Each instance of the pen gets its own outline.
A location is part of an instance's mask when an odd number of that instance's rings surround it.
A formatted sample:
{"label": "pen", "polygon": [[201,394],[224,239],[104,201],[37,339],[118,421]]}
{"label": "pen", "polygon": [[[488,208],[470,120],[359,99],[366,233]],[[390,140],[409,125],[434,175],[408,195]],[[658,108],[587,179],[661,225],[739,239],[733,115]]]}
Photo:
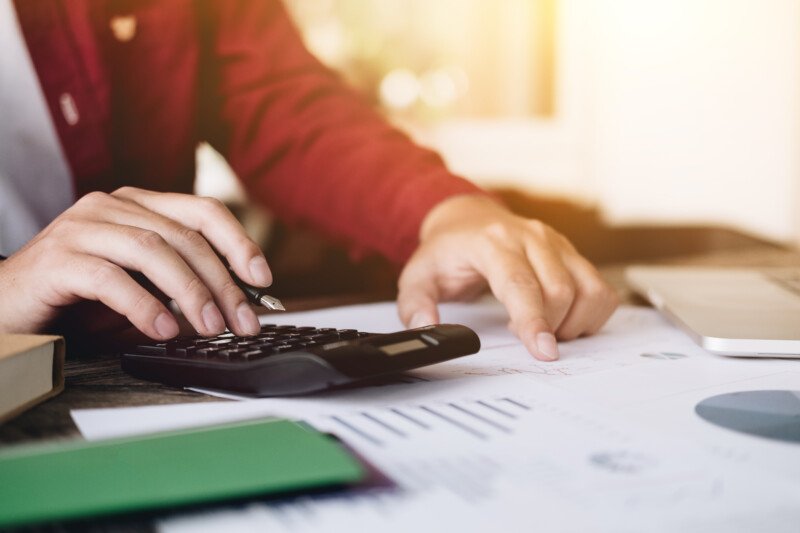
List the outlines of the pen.
{"label": "pen", "polygon": [[230,275],[233,280],[242,290],[246,295],[251,303],[262,306],[270,310],[285,311],[285,307],[280,300],[267,294],[265,289],[255,287],[244,282],[237,276],[227,261],[222,255],[215,251],[220,260],[227,268]]}
{"label": "pen", "polygon": [[265,289],[261,289],[250,285],[241,280],[233,271],[229,269],[229,273],[234,281],[243,291],[247,296],[250,302],[256,305],[259,305],[271,310],[285,311],[285,307],[280,300],[267,294]]}

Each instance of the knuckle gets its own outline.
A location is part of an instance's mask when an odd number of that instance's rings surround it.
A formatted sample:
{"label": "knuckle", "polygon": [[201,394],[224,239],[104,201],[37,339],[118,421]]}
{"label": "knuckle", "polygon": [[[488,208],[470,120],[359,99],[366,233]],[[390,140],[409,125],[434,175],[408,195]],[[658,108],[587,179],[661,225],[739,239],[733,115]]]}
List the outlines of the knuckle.
{"label": "knuckle", "polygon": [[141,190],[137,188],[130,186],[122,186],[111,193],[112,196],[128,196],[137,192]]}
{"label": "knuckle", "polygon": [[143,229],[135,231],[133,238],[134,244],[144,251],[150,251],[164,247],[166,242],[161,235],[154,231]]}
{"label": "knuckle", "polygon": [[618,298],[616,291],[604,281],[599,279],[586,283],[582,290],[584,296],[594,302],[600,302],[611,301]]}
{"label": "knuckle", "polygon": [[501,222],[493,222],[487,225],[483,230],[483,235],[486,240],[491,243],[502,242],[508,240],[510,236],[508,226]]}
{"label": "knuckle", "polygon": [[213,214],[224,213],[228,213],[229,211],[223,202],[216,198],[212,197],[198,197],[197,200],[200,206],[200,209],[204,212],[209,212]]}
{"label": "knuckle", "polygon": [[237,244],[237,248],[239,257],[246,258],[245,262],[263,254],[262,250],[256,245],[253,241],[246,237],[242,237]]}
{"label": "knuckle", "polygon": [[223,283],[219,289],[219,293],[222,299],[226,301],[238,303],[245,300],[244,294],[240,288],[231,280],[230,280]]}
{"label": "knuckle", "polygon": [[561,280],[557,282],[548,284],[544,291],[547,299],[553,304],[559,307],[568,307],[573,301],[575,299],[576,291],[574,284],[567,280]]}
{"label": "knuckle", "polygon": [[189,228],[181,226],[177,231],[178,238],[193,248],[207,247],[207,242],[203,236],[198,232]]}
{"label": "knuckle", "polygon": [[112,283],[113,283],[119,272],[119,268],[108,262],[101,262],[94,267],[91,272],[90,277],[92,285],[96,287],[105,287]]}
{"label": "knuckle", "polygon": [[506,285],[511,288],[517,289],[538,288],[539,286],[538,282],[531,273],[520,271],[514,271],[509,273],[506,279]]}
{"label": "knuckle", "polygon": [[244,236],[239,239],[238,246],[241,249],[246,252],[247,257],[251,257],[253,256],[260,255],[262,252],[260,248],[249,238]]}
{"label": "knuckle", "polygon": [[54,236],[61,236],[66,237],[78,234],[81,230],[81,226],[83,222],[81,218],[68,210],[55,219],[54,223],[46,231]]}
{"label": "knuckle", "polygon": [[207,297],[208,293],[207,289],[201,280],[196,276],[191,276],[186,282],[183,287],[183,293],[191,296],[197,298],[203,298]]}
{"label": "knuckle", "polygon": [[110,195],[106,193],[99,191],[92,191],[81,197],[76,203],[76,205],[87,206],[95,206],[104,203],[108,201]]}
{"label": "knuckle", "polygon": [[527,229],[536,236],[540,238],[546,238],[553,231],[548,225],[541,221],[537,219],[531,219],[526,221]]}
{"label": "knuckle", "polygon": [[156,318],[160,311],[160,306],[154,297],[146,291],[142,291],[131,304],[130,313],[132,315],[140,318],[144,321],[148,317]]}
{"label": "knuckle", "polygon": [[82,220],[82,217],[78,215],[70,208],[65,211],[60,215],[54,219],[53,224],[55,226],[63,225],[68,224],[75,223]]}

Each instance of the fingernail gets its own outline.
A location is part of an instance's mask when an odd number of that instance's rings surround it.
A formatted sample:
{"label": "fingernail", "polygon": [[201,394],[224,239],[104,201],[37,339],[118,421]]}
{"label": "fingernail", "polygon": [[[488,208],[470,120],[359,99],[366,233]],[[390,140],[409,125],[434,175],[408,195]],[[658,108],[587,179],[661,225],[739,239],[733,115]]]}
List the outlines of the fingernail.
{"label": "fingernail", "polygon": [[253,279],[258,286],[267,287],[272,283],[272,278],[270,270],[264,257],[258,256],[252,259],[249,264],[250,272]]}
{"label": "fingernail", "polygon": [[549,333],[542,332],[538,334],[536,338],[538,351],[547,359],[552,361],[557,360],[559,356],[557,343],[555,337]]}
{"label": "fingernail", "polygon": [[166,313],[161,313],[156,319],[154,323],[155,329],[162,338],[172,338],[178,335],[179,329],[178,324],[172,316]]}
{"label": "fingernail", "polygon": [[216,304],[212,302],[208,302],[203,308],[202,313],[202,318],[205,326],[208,331],[215,334],[221,333],[225,328],[225,324],[224,319]]}
{"label": "fingernail", "polygon": [[428,319],[424,313],[417,313],[412,316],[409,322],[409,327],[412,329],[426,326],[430,324],[430,319]]}
{"label": "fingernail", "polygon": [[242,303],[238,308],[237,313],[240,327],[247,335],[257,335],[260,331],[260,325],[257,316],[248,303]]}

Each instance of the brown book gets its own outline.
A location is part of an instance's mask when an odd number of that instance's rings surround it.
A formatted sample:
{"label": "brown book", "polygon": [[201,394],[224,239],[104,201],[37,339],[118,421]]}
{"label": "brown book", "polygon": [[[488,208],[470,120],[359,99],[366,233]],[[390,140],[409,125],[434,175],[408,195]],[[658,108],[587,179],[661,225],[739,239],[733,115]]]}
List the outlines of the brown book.
{"label": "brown book", "polygon": [[0,336],[0,423],[16,416],[31,407],[61,392],[64,387],[64,374],[65,342],[61,336],[43,335],[5,334]]}

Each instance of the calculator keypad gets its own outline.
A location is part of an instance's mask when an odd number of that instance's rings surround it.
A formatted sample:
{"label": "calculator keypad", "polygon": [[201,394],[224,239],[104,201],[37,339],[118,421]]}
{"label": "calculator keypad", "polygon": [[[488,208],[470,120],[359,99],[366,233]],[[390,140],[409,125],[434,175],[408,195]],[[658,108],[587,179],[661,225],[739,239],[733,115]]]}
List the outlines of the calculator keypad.
{"label": "calculator keypad", "polygon": [[335,342],[365,337],[371,334],[349,329],[319,328],[269,324],[263,325],[259,334],[251,337],[240,337],[230,332],[211,338],[199,336],[180,337],[164,342],[138,345],[132,352],[142,355],[180,359],[184,358],[222,362],[246,362],[264,358],[272,355],[291,352]]}

